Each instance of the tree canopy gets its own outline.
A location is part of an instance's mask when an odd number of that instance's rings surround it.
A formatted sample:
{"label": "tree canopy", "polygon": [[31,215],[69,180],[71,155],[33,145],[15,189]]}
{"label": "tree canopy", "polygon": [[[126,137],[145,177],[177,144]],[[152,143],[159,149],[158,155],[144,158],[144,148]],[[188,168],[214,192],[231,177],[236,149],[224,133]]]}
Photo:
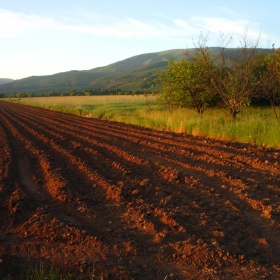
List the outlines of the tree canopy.
{"label": "tree canopy", "polygon": [[155,81],[160,86],[160,96],[158,100],[164,107],[171,111],[176,107],[185,107],[193,109],[201,115],[204,111],[212,106],[218,99],[227,110],[233,120],[235,119],[237,114],[250,104],[253,97],[262,96],[269,100],[278,118],[275,108],[280,105],[280,49],[271,54],[258,48],[258,39],[254,41],[248,39],[246,34],[241,42],[239,48],[233,50],[227,47],[232,40],[232,36],[225,36],[222,34],[219,41],[220,43],[217,53],[211,54],[208,47],[206,45],[207,37],[201,36],[197,44],[194,52],[190,53],[186,50],[186,58],[177,61],[169,60],[168,66],[168,70],[159,72],[159,75]]}

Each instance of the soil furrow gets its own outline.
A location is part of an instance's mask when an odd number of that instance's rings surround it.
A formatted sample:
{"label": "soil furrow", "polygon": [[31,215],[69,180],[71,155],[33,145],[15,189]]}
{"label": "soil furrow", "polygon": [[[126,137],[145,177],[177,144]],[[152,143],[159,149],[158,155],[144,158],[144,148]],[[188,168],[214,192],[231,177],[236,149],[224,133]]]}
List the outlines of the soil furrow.
{"label": "soil furrow", "polygon": [[263,149],[245,144],[229,143],[191,136],[151,130],[113,122],[68,115],[33,107],[4,102],[0,102],[0,166],[2,171],[0,175],[1,211],[5,217],[0,218],[1,229],[0,234],[0,273],[16,279],[20,272],[31,262],[43,261],[47,265],[54,265],[64,271],[88,274],[94,266],[97,276],[102,274],[105,279],[280,279],[280,245],[279,241],[280,227],[280,206],[279,202],[280,182],[279,150]]}

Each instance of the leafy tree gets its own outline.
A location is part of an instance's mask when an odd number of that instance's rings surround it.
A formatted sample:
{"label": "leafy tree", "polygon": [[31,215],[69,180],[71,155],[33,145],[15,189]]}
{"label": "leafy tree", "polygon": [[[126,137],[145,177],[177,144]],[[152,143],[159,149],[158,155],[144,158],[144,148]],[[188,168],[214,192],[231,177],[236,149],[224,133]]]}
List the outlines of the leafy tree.
{"label": "leafy tree", "polygon": [[251,98],[255,95],[258,83],[255,72],[258,67],[255,58],[258,52],[257,48],[259,40],[249,40],[246,33],[241,41],[239,48],[232,50],[227,48],[232,41],[232,37],[221,33],[219,40],[219,52],[211,57],[207,53],[207,49],[206,44],[207,40],[207,36],[200,36],[197,45],[197,53],[202,56],[207,60],[209,59],[214,62],[215,67],[209,69],[209,73],[211,80],[212,90],[218,94],[223,103],[227,109],[233,121],[239,112],[246,107],[250,105]]}
{"label": "leafy tree", "polygon": [[19,101],[23,95],[20,91],[19,93],[17,93],[15,94],[16,98],[18,98]]}
{"label": "leafy tree", "polygon": [[69,95],[70,96],[76,96],[77,94],[76,90],[72,90],[74,89],[70,90]]}
{"label": "leafy tree", "polygon": [[280,112],[276,109],[280,107],[280,48],[274,52],[273,55],[264,54],[257,57],[256,60],[260,62],[258,63],[259,67],[257,70],[257,75],[259,79],[259,91],[261,96],[265,98],[269,101],[274,113],[276,118],[280,121]]}
{"label": "leafy tree", "polygon": [[91,96],[92,94],[90,90],[85,90],[84,92],[85,96]]}
{"label": "leafy tree", "polygon": [[158,85],[159,83],[161,94],[157,101],[170,111],[177,107],[187,107],[192,109],[201,115],[209,106],[213,97],[209,87],[210,81],[209,70],[212,66],[211,61],[204,58],[204,56],[197,56],[190,61],[188,59],[184,59],[175,62],[172,59],[168,61],[168,70],[159,72],[159,77],[155,80]]}

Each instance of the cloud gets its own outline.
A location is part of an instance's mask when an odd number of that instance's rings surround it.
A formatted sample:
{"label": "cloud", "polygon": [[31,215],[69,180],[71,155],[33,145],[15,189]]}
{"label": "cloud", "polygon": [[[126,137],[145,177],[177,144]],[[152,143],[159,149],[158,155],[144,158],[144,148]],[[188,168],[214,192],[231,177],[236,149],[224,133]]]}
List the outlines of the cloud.
{"label": "cloud", "polygon": [[29,30],[45,28],[46,29],[51,29],[55,28],[56,24],[55,20],[52,18],[37,15],[33,14],[29,14],[17,13],[6,10],[0,9],[0,38],[11,37],[15,37],[22,36],[25,32]]}
{"label": "cloud", "polygon": [[229,7],[221,6],[217,6],[216,9],[218,9],[225,14],[226,14],[230,16],[239,17],[239,14],[234,11],[233,10],[228,8]]}
{"label": "cloud", "polygon": [[[172,38],[184,35],[185,37],[185,26],[180,26],[175,22],[171,19],[163,21],[153,19],[149,21],[145,21],[130,17],[125,17],[119,18],[112,16],[103,15],[81,11],[75,14],[76,20],[76,24],[70,23],[67,28],[70,30],[72,29],[80,32],[85,33],[102,36],[109,36],[123,38],[137,38],[141,39],[154,38]],[[83,21],[83,24],[78,23]]]}
{"label": "cloud", "polygon": [[240,34],[244,33],[244,29],[250,24],[247,20],[236,20],[236,21],[225,18],[216,18],[208,17],[204,18],[200,17],[193,17],[193,22],[198,26],[207,30],[211,32],[222,32]]}
{"label": "cloud", "polygon": [[262,28],[258,23],[253,23],[246,20],[232,20],[227,18],[209,17],[201,18],[203,17],[193,17],[192,19],[193,25],[199,27],[205,31],[209,32],[212,34],[216,35],[219,33],[229,34],[235,37],[243,37],[247,33],[251,39],[256,39],[262,37],[266,38],[267,34],[261,34]]}
{"label": "cloud", "polygon": [[65,13],[60,13],[56,16],[45,16],[33,14],[21,13],[16,13],[11,11],[0,9],[0,38],[11,37],[17,37],[36,32],[45,33],[43,32],[53,33],[54,31],[62,33],[76,33],[107,37],[130,38],[138,38],[143,39],[156,38],[172,40],[179,40],[186,41],[198,36],[200,32],[209,31],[214,34],[221,32],[239,34],[244,34],[244,30],[250,23],[246,20],[231,20],[226,18],[204,17],[192,17],[188,19],[184,19],[161,18],[161,21],[153,19],[149,21],[144,21],[130,17],[125,17],[119,18],[114,16],[106,15],[85,11],[78,11]]}
{"label": "cloud", "polygon": [[80,12],[72,14],[55,17],[49,17],[33,14],[17,13],[6,10],[0,9],[0,38],[11,37],[20,37],[37,31],[42,32],[60,31],[61,32],[75,32],[100,36],[106,36],[124,38],[168,38],[184,36],[186,35],[186,24],[179,20],[175,20],[175,22],[169,21],[163,23],[155,20],[149,21],[141,21],[141,20],[129,17],[120,19],[112,16],[102,15],[94,13]]}

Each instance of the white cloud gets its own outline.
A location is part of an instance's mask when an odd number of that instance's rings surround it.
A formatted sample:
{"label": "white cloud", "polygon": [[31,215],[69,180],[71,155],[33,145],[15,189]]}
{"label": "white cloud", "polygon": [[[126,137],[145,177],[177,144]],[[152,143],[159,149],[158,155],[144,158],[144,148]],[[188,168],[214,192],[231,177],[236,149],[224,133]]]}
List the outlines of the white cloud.
{"label": "white cloud", "polygon": [[227,7],[223,6],[217,6],[217,10],[218,9],[224,13],[230,16],[239,17],[238,13],[236,13],[236,12],[232,10]]}
{"label": "white cloud", "polygon": [[208,44],[213,45],[213,46],[219,44],[218,40],[222,38],[220,36],[221,32],[225,36],[232,36],[233,40],[230,47],[236,47],[240,46],[240,42],[246,37],[251,43],[255,43],[259,40],[259,44],[262,44],[263,40],[268,40],[269,36],[267,33],[263,32],[261,26],[257,23],[253,23],[246,20],[232,20],[227,18],[211,17],[193,17],[191,20],[192,24],[190,24],[198,29],[205,34],[209,33],[208,40]]}
{"label": "white cloud", "polygon": [[175,19],[174,22],[178,27],[185,28],[189,28],[189,24],[185,21],[180,19]]}
{"label": "white cloud", "polygon": [[171,38],[178,37],[186,35],[186,26],[179,25],[180,20],[174,22],[172,19],[161,22],[157,20],[146,21],[142,21],[138,19],[127,17],[119,18],[108,16],[92,13],[81,12],[76,15],[78,21],[85,21],[88,23],[80,25],[78,22],[74,25],[68,25],[68,30],[72,29],[80,32],[87,33],[95,35],[104,36],[108,36],[124,38]]}
{"label": "white cloud", "polygon": [[71,18],[71,16],[48,17],[32,14],[16,13],[6,10],[0,9],[0,38],[7,37],[20,37],[40,29],[40,32],[57,30],[58,31],[76,32],[100,36],[108,36],[124,38],[157,38],[161,37],[166,38],[178,37],[186,35],[188,25],[183,21],[178,19],[173,22],[171,21],[165,23],[153,20],[149,22],[141,21],[137,19],[129,17],[120,19],[115,17],[101,15],[94,13],[80,12]]}
{"label": "white cloud", "polygon": [[68,13],[60,14],[56,17],[48,17],[40,15],[21,13],[17,13],[6,10],[0,9],[0,38],[7,37],[17,37],[34,32],[39,31],[40,33],[57,31],[60,32],[71,32],[101,36],[125,38],[157,38],[175,40],[181,40],[186,41],[198,36],[200,32],[209,31],[215,35],[220,32],[239,34],[244,34],[244,30],[251,24],[246,20],[231,20],[226,18],[204,17],[193,17],[189,19],[176,19],[166,18],[161,22],[157,20],[145,21],[129,17],[125,17],[119,18],[112,16],[103,15],[86,11],[77,11],[74,13]]}
{"label": "white cloud", "polygon": [[55,20],[52,18],[45,17],[32,14],[28,15],[29,14],[17,13],[6,10],[0,9],[0,38],[7,37],[15,37],[20,36],[25,32],[28,30],[42,28],[55,28],[56,24]]}
{"label": "white cloud", "polygon": [[211,32],[222,32],[240,34],[244,33],[244,29],[250,24],[247,20],[236,20],[236,21],[225,18],[213,18],[209,17],[205,18],[199,17],[194,17],[193,20],[197,25]]}

